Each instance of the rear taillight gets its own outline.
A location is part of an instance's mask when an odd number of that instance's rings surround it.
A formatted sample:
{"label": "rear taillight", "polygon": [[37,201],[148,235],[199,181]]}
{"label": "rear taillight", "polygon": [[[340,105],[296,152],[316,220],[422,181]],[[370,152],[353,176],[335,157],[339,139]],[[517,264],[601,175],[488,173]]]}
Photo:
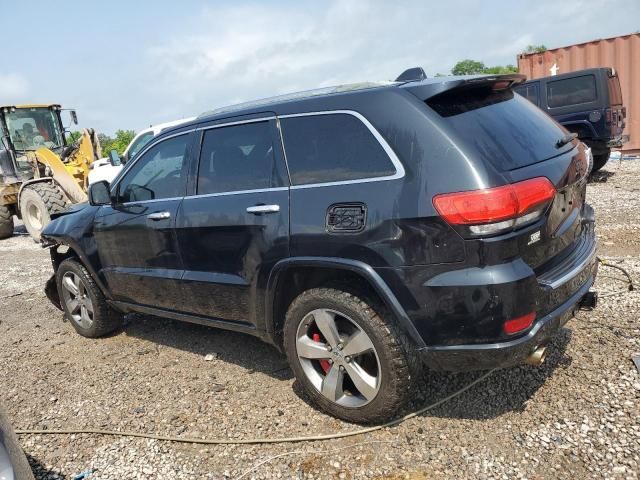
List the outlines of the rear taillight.
{"label": "rear taillight", "polygon": [[435,208],[438,212],[449,224],[468,228],[470,233],[474,235],[489,235],[504,232],[532,222],[540,218],[557,192],[554,187],[546,177],[538,177],[512,184],[488,189],[441,194],[434,197],[433,202]]}

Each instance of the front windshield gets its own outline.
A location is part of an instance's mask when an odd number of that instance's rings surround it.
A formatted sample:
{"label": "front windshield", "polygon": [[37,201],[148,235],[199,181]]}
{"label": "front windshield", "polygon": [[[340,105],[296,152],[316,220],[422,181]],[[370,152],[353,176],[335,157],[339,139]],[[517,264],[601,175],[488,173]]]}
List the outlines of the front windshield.
{"label": "front windshield", "polygon": [[18,109],[11,111],[5,113],[6,122],[11,140],[16,150],[35,150],[42,147],[53,148],[64,146],[62,133],[55,112],[45,107],[39,107],[37,108],[30,108]]}

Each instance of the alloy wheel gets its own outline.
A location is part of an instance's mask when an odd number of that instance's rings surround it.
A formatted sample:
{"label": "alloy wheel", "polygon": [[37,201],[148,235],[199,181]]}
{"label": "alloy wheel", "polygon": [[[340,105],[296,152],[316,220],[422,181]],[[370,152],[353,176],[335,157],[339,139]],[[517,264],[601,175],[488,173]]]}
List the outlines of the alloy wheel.
{"label": "alloy wheel", "polygon": [[62,280],[62,294],[64,302],[71,319],[81,327],[86,329],[91,327],[93,323],[94,313],[94,309],[92,301],[89,295],[85,284],[81,277],[72,271],[64,273]]}
{"label": "alloy wheel", "polygon": [[316,309],[307,314],[299,324],[296,339],[296,350],[299,362],[307,378],[320,393],[329,400],[342,406],[355,408],[366,405],[377,396],[381,382],[381,371],[379,358],[372,341],[363,329],[354,321],[345,314],[329,309]]}

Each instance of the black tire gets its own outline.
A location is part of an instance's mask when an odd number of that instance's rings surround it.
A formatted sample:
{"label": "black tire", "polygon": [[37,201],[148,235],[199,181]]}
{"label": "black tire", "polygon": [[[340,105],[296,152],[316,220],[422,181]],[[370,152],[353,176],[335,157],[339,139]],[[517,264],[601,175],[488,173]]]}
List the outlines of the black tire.
{"label": "black tire", "polygon": [[[395,320],[382,306],[373,301],[365,301],[362,296],[357,296],[346,291],[329,288],[317,288],[305,291],[294,300],[287,311],[284,328],[284,346],[290,365],[306,396],[320,409],[340,419],[357,423],[379,423],[399,414],[401,409],[410,398],[421,367],[421,363],[415,349]],[[367,404],[355,407],[341,405],[323,395],[307,375],[297,352],[297,345],[299,328],[308,325],[308,314],[318,309],[332,310],[345,316],[359,327],[369,337],[377,355],[380,375],[379,386],[376,394]],[[330,374],[324,369],[325,379]],[[332,367],[322,367],[327,368],[336,367],[332,360]]]}
{"label": "black tire", "polygon": [[[103,294],[86,269],[80,262],[73,258],[70,258],[63,261],[59,266],[56,272],[56,284],[58,291],[61,305],[63,309],[65,316],[79,334],[88,338],[95,338],[103,336],[121,327],[123,318],[121,314],[108,305]],[[75,319],[70,309],[69,303],[65,299],[65,292],[62,283],[67,273],[75,275],[83,285],[85,294],[91,302],[93,310],[92,315],[92,321],[90,326],[84,326]]]}
{"label": "black tire", "polygon": [[64,194],[58,186],[52,183],[46,182],[40,182],[34,184],[26,185],[20,195],[20,210],[21,216],[27,230],[35,241],[39,241],[41,233],[44,228],[51,220],[51,215],[62,211],[66,208],[68,203]]}
{"label": "black tire", "polygon": [[609,150],[604,153],[602,153],[594,154],[593,159],[593,164],[592,173],[598,171],[603,168],[608,161],[610,156],[610,150]]}
{"label": "black tire", "polygon": [[13,236],[14,227],[13,214],[11,210],[6,206],[0,204],[0,239],[4,239]]}

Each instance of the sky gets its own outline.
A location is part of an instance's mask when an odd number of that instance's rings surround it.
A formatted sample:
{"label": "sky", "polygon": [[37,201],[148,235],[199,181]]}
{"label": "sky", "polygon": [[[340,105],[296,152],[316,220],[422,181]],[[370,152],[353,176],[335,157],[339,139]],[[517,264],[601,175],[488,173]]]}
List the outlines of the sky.
{"label": "sky", "polygon": [[640,0],[445,0],[398,0],[254,1],[140,0],[91,2],[62,0],[0,2],[4,41],[0,74],[0,104],[35,103],[61,103],[64,107],[77,109],[81,127],[92,127],[111,136],[118,129],[139,130],[153,124],[183,118],[226,105],[306,89],[359,81],[392,80],[407,68],[422,65],[428,76],[448,72],[459,59],[472,58],[489,65],[516,64],[516,56],[530,44],[543,44],[550,48],[640,31]]}

